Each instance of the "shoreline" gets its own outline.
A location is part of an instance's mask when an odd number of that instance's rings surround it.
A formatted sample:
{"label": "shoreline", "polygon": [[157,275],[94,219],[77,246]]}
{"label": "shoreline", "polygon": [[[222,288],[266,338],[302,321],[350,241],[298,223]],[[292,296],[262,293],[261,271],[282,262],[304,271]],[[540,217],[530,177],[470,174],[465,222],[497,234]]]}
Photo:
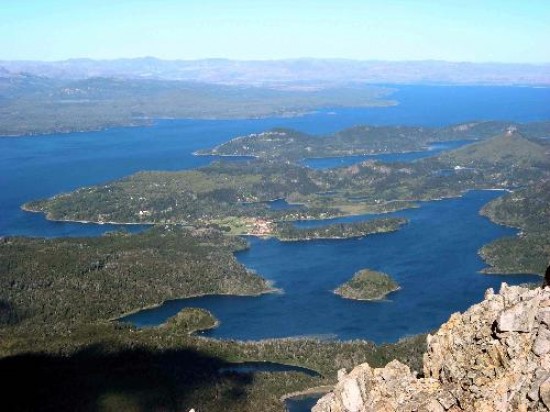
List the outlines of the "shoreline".
{"label": "shoreline", "polygon": [[332,293],[344,299],[359,301],[368,302],[382,302],[387,301],[389,300],[385,299],[388,295],[394,292],[396,292],[402,289],[402,288],[403,287],[399,286],[395,289],[393,289],[387,292],[386,292],[378,297],[372,298],[356,298],[344,296],[343,294],[337,292],[336,289],[332,291]]}
{"label": "shoreline", "polygon": [[[399,208],[394,210],[390,210],[375,212],[353,213],[344,213],[336,216],[318,217],[314,217],[310,219],[299,219],[289,222],[306,221],[304,222],[315,221],[325,221],[335,219],[365,215],[380,215],[399,212],[400,211],[419,208],[418,203],[421,203],[461,198],[467,193],[473,191],[501,191],[513,194],[513,190],[505,188],[471,188],[466,189],[455,195],[442,196],[430,199],[396,199],[388,200],[372,206],[385,205],[395,203],[410,203],[408,207]],[[186,222],[125,222],[107,221],[101,222],[90,220],[60,219],[54,219],[49,216],[49,212],[42,210],[37,210],[31,209],[26,206],[29,202],[20,206],[21,210],[31,213],[43,213],[45,219],[52,222],[70,223],[93,224],[104,225],[102,224],[121,225],[146,225],[150,226],[159,225],[180,225],[190,227],[195,227],[197,226]],[[487,217],[493,223],[517,229],[516,227],[500,223],[491,219],[491,217],[482,213],[483,207],[479,212],[481,215]],[[246,233],[236,235],[239,236],[245,236],[272,237],[272,234],[266,235],[262,235]],[[265,202],[272,202],[281,199],[273,199]],[[300,203],[300,205],[305,205],[305,203]],[[53,199],[57,196],[55,196],[49,199]]]}
{"label": "shoreline", "polygon": [[[270,287],[264,291],[251,294],[241,293],[216,293],[210,294],[206,293],[189,295],[190,296],[167,299],[159,303],[152,304],[126,312],[118,316],[107,319],[107,322],[117,322],[126,323],[132,325],[131,323],[121,321],[121,319],[138,313],[144,311],[158,308],[169,302],[174,301],[189,300],[187,299],[200,298],[210,296],[224,296],[247,297],[257,297],[268,294],[280,293],[283,290],[279,288]],[[166,322],[152,326],[144,326],[147,327],[159,327],[165,324]],[[268,286],[272,281],[267,280]],[[138,327],[136,328],[140,329],[142,328]]]}
{"label": "shoreline", "polygon": [[[256,120],[272,118],[282,119],[289,118],[297,118],[311,115],[323,110],[327,110],[331,108],[315,107],[310,109],[278,112],[276,111],[269,113],[255,115],[229,116],[212,115],[208,116],[184,117],[147,117],[148,122],[141,124],[135,124],[123,122],[119,124],[111,125],[99,125],[89,129],[61,130],[57,130],[38,132],[29,132],[9,134],[0,134],[0,139],[24,138],[29,137],[45,137],[60,134],[64,135],[73,134],[100,132],[118,128],[129,128],[142,127],[149,128],[154,126],[155,122],[161,120],[176,121],[181,120],[210,121],[243,120]],[[394,93],[396,89],[392,89],[391,92],[382,95],[380,100],[376,98],[371,103],[355,106],[352,105],[339,107],[340,109],[367,108],[392,107],[399,105],[398,101],[389,99],[385,100],[382,98]]]}
{"label": "shoreline", "polygon": [[316,387],[310,388],[300,391],[292,392],[282,395],[279,399],[284,402],[289,399],[293,398],[306,397],[309,395],[322,395],[328,393],[334,389],[334,385],[322,385]]}
{"label": "shoreline", "polygon": [[320,240],[341,240],[356,239],[372,235],[378,234],[382,234],[395,232],[401,229],[401,227],[408,223],[399,224],[399,227],[386,230],[375,231],[371,232],[354,235],[346,236],[324,237],[310,237],[293,239],[289,238],[280,238],[275,234],[271,236],[277,239],[282,242],[306,242]]}
{"label": "shoreline", "polygon": [[145,226],[164,225],[179,225],[192,227],[194,226],[184,223],[168,222],[164,223],[146,222],[127,222],[105,221],[100,222],[96,221],[88,220],[58,219],[54,219],[49,216],[49,212],[41,210],[36,210],[28,208],[26,203],[22,205],[21,204],[20,209],[29,213],[42,213],[45,219],[52,222],[67,223],[91,224],[100,225],[121,225],[119,226],[128,225],[141,225]]}

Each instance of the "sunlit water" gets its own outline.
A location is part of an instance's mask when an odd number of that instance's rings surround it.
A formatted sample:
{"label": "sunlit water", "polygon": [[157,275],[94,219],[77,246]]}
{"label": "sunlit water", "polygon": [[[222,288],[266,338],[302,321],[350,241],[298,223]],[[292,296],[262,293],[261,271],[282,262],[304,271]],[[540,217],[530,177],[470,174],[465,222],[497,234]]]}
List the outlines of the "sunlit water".
{"label": "sunlit water", "polygon": [[[410,219],[410,223],[398,232],[350,240],[282,243],[275,240],[250,239],[251,249],[237,255],[240,261],[274,282],[285,292],[257,297],[208,297],[168,303],[158,310],[141,312],[134,320],[137,324],[156,324],[185,305],[209,308],[221,321],[220,327],[207,333],[218,338],[256,339],[287,336],[310,336],[371,339],[377,341],[393,341],[403,336],[434,329],[454,311],[462,310],[481,298],[486,287],[498,287],[503,278],[477,274],[484,265],[476,254],[480,246],[501,236],[514,234],[513,230],[492,224],[477,214],[482,205],[496,196],[498,192],[471,192],[465,198],[426,203],[419,209],[396,213]],[[384,108],[329,109],[297,118],[279,118],[215,121],[191,120],[158,121],[153,127],[111,129],[97,132],[0,139],[0,235],[58,236],[96,236],[121,226],[46,221],[42,215],[23,212],[19,206],[28,201],[119,178],[141,170],[177,170],[203,166],[212,161],[212,157],[192,156],[195,150],[212,147],[237,136],[282,126],[320,135],[358,124],[390,125],[395,124],[437,126],[465,121],[504,119],[515,121],[532,121],[550,119],[550,89],[491,87],[440,87],[406,86],[393,96],[400,101],[399,106]],[[360,302],[341,299],[330,292],[363,267],[386,271],[403,287],[383,302]],[[529,276],[504,278],[509,283],[529,280]],[[143,230],[141,226],[124,226],[129,231]],[[282,201],[272,207],[287,207]]]}
{"label": "sunlit water", "polygon": [[409,162],[429,157],[435,156],[444,151],[456,149],[472,142],[463,140],[459,141],[454,141],[435,143],[427,147],[422,151],[403,153],[387,153],[372,155],[334,156],[336,157],[312,158],[303,159],[302,164],[310,168],[317,169],[324,169],[344,167],[357,163],[369,160],[373,160],[386,163]]}
{"label": "sunlit water", "polygon": [[[237,254],[239,261],[272,281],[283,292],[255,297],[211,296],[167,302],[160,307],[139,312],[125,319],[141,327],[159,324],[185,307],[200,307],[210,310],[221,322],[219,327],[204,333],[215,338],[250,340],[296,336],[348,339],[366,339],[378,342],[396,341],[401,337],[429,331],[436,328],[454,312],[462,310],[481,299],[485,290],[490,287],[498,288],[501,282],[517,283],[537,279],[529,276],[490,276],[477,273],[485,266],[476,253],[482,245],[502,236],[515,234],[515,230],[494,224],[477,213],[485,203],[501,194],[494,191],[473,191],[461,198],[422,203],[421,207],[384,216],[403,216],[411,221],[397,232],[367,236],[359,239],[298,242],[282,242],[272,239],[249,238],[251,249]],[[369,302],[344,299],[331,292],[346,280],[363,267],[389,273],[402,288],[390,294],[385,301]],[[357,217],[338,221],[362,220]]]}

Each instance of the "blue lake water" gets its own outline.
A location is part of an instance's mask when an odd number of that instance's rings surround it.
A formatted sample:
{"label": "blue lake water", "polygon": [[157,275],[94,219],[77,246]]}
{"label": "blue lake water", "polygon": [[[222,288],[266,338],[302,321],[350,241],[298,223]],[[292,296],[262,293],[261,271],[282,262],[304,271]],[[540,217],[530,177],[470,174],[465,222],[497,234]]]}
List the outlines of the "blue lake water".
{"label": "blue lake water", "polygon": [[[482,245],[501,236],[514,235],[515,230],[494,224],[477,213],[485,203],[501,194],[495,191],[475,191],[467,193],[463,198],[421,203],[421,207],[391,214],[408,218],[411,222],[396,232],[369,236],[359,239],[298,242],[283,242],[273,239],[250,238],[251,248],[237,255],[240,262],[274,282],[284,292],[256,297],[212,296],[171,301],[157,308],[145,310],[129,316],[124,320],[140,326],[158,325],[185,307],[200,307],[211,311],[221,322],[218,328],[203,332],[208,336],[225,339],[254,340],[295,336],[347,339],[366,339],[378,342],[396,341],[401,337],[429,331],[436,328],[454,312],[463,310],[483,298],[484,291],[490,287],[498,289],[503,280],[513,284],[541,278],[525,276],[490,276],[476,273],[485,266],[476,253]],[[332,293],[335,288],[352,277],[354,273],[364,267],[389,273],[403,289],[389,295],[385,302],[369,302],[344,299]]]}
{"label": "blue lake water", "polygon": [[399,90],[390,97],[400,102],[394,107],[325,109],[302,117],[235,120],[160,120],[151,127],[109,129],[104,131],[18,138],[0,138],[0,235],[65,236],[96,236],[113,228],[79,224],[47,222],[39,216],[20,211],[20,205],[28,201],[119,178],[141,170],[178,170],[203,166],[212,161],[212,157],[191,155],[198,149],[210,148],[240,135],[260,132],[275,127],[289,127],[313,134],[324,135],[359,124],[439,126],[474,120],[507,120],[519,122],[537,121],[550,119],[550,88],[489,87],[399,86]]}
{"label": "blue lake water", "polygon": [[313,407],[316,403],[321,397],[322,395],[303,396],[301,397],[290,398],[285,401],[285,405],[288,412],[310,412]]}
{"label": "blue lake water", "polygon": [[246,374],[258,372],[298,372],[314,377],[322,376],[314,370],[302,367],[270,362],[244,362],[242,363],[235,363],[219,369],[219,373],[239,373]]}
{"label": "blue lake water", "polygon": [[[512,235],[515,231],[492,224],[478,215],[479,207],[498,194],[494,192],[472,192],[462,199],[423,203],[421,208],[394,214],[410,218],[411,223],[398,232],[353,240],[280,243],[275,240],[251,239],[251,250],[237,254],[240,261],[276,283],[285,293],[258,297],[209,297],[169,303],[156,311],[142,312],[139,323],[145,324],[158,322],[184,306],[198,306],[211,309],[222,322],[220,327],[206,333],[219,338],[256,339],[271,337],[310,335],[345,338],[365,338],[377,341],[393,341],[403,336],[435,328],[455,310],[461,310],[480,299],[486,287],[498,287],[503,278],[477,274],[483,264],[477,256],[478,247],[502,235]],[[159,121],[151,127],[117,128],[96,132],[0,139],[0,235],[58,236],[95,236],[120,228],[132,231],[142,230],[141,226],[126,226],[49,222],[42,215],[23,212],[19,206],[28,201],[116,179],[141,170],[174,170],[201,167],[212,161],[212,157],[192,156],[194,151],[219,144],[239,135],[260,132],[273,127],[289,127],[319,135],[328,134],[358,124],[389,125],[394,124],[436,126],[472,120],[507,120],[524,122],[550,119],[550,89],[499,87],[452,87],[400,86],[400,90],[391,97],[400,101],[398,106],[382,108],[327,109],[301,117],[239,120],[181,120]],[[404,289],[391,295],[388,302],[358,302],[341,299],[329,292],[364,266],[391,273]],[[524,276],[504,278],[511,283],[530,280]]]}
{"label": "blue lake water", "polygon": [[344,156],[317,158],[307,158],[302,161],[302,164],[310,168],[317,169],[323,169],[345,167],[364,161],[371,160],[387,163],[406,162],[410,162],[424,158],[435,156],[444,151],[456,149],[472,142],[463,140],[461,141],[453,141],[437,143],[432,144],[423,151],[403,153],[388,153],[372,155],[364,155]]}

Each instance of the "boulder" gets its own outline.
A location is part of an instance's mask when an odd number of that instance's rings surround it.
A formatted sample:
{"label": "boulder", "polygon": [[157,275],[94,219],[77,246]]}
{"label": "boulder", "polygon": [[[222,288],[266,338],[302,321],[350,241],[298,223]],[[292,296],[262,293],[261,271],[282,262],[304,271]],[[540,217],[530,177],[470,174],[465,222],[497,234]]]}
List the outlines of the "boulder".
{"label": "boulder", "polygon": [[428,335],[428,348],[423,361],[424,377],[416,378],[406,365],[394,360],[383,368],[373,369],[367,364],[360,365],[347,374],[341,374],[333,391],[319,400],[313,411],[319,412],[423,411],[427,412],[490,411],[550,411],[550,288],[529,289],[503,285],[498,295],[490,289],[485,295],[485,300],[473,306],[462,314],[456,313],[433,335]]}

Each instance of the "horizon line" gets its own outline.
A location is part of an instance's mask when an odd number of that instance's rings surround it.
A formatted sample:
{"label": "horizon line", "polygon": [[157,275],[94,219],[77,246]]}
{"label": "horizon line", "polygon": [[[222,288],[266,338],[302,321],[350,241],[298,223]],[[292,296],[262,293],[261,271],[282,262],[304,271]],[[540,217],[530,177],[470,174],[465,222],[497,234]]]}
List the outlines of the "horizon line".
{"label": "horizon line", "polygon": [[231,58],[223,57],[185,58],[162,58],[149,55],[144,56],[107,58],[75,57],[71,57],[63,59],[48,60],[36,59],[6,59],[0,58],[0,62],[5,63],[47,63],[52,64],[79,61],[104,62],[111,62],[123,60],[153,60],[167,62],[184,62],[188,63],[206,61],[245,62],[249,63],[272,62],[299,61],[322,61],[368,63],[437,63],[460,64],[483,65],[506,65],[510,66],[515,65],[542,66],[550,65],[550,61],[544,62],[518,62],[484,61],[451,60],[433,59],[413,59],[395,60],[373,59],[363,59],[339,57],[297,57],[279,58],[249,59]]}

